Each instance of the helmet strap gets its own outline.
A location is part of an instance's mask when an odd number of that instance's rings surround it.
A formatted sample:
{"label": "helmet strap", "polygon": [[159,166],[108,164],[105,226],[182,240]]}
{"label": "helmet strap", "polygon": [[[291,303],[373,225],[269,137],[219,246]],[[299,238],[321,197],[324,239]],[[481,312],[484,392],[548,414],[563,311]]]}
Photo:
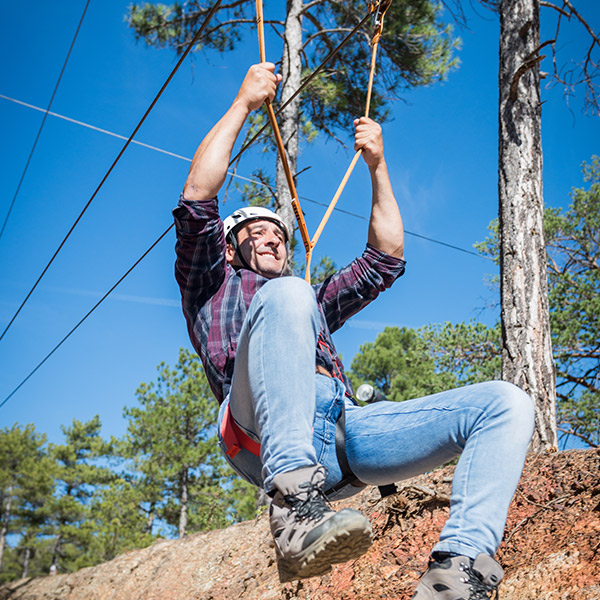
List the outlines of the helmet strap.
{"label": "helmet strap", "polygon": [[241,263],[243,268],[253,271],[253,269],[249,266],[247,262],[243,256],[238,243],[237,236],[237,232],[232,231],[230,235],[231,240],[230,242],[234,249],[235,254],[238,258]]}

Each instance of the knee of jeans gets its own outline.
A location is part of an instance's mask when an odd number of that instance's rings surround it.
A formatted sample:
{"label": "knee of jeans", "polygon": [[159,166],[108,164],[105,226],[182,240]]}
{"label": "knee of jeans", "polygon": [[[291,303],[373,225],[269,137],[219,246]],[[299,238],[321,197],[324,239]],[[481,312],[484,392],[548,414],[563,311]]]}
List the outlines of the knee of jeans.
{"label": "knee of jeans", "polygon": [[317,308],[316,298],[313,288],[304,280],[298,277],[290,276],[286,276],[272,279],[262,286],[260,293],[264,303],[276,306],[279,313],[283,313],[288,312],[297,317],[303,314],[310,315],[316,312]]}
{"label": "knee of jeans", "polygon": [[504,381],[496,381],[491,383],[496,391],[494,395],[499,405],[500,410],[509,420],[516,436],[521,431],[529,440],[533,432],[535,414],[533,402],[530,396],[517,386],[511,383]]}

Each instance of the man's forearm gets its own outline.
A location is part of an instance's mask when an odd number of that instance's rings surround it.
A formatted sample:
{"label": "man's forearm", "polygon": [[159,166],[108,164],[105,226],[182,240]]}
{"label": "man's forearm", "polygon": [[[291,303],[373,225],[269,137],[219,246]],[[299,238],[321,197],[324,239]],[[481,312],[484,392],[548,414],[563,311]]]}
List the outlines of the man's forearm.
{"label": "man's forearm", "polygon": [[369,224],[368,241],[370,245],[385,253],[398,258],[403,258],[404,240],[402,221],[397,203],[394,196],[384,155],[383,141],[381,127],[374,121],[367,117],[362,117],[354,121],[355,129],[355,150],[361,150],[363,158],[369,169],[372,183],[372,206]]}
{"label": "man's forearm", "polygon": [[393,192],[385,160],[381,160],[378,164],[369,166],[372,184],[372,205],[368,236],[368,243],[385,253],[398,258],[403,258],[404,250],[404,232],[401,214]]}
{"label": "man's forearm", "polygon": [[203,200],[215,197],[225,181],[228,166],[235,143],[249,113],[247,106],[237,98],[231,107],[206,136],[195,153],[183,193],[185,198],[189,200]]}
{"label": "man's forearm", "polygon": [[234,101],[230,108],[211,130],[201,143],[193,159],[188,178],[184,187],[184,197],[189,200],[202,200],[215,197],[225,180],[229,163],[234,145],[246,119],[252,110],[258,109],[266,100],[274,98],[281,76],[275,74],[275,67],[273,63],[264,62],[250,67]]}

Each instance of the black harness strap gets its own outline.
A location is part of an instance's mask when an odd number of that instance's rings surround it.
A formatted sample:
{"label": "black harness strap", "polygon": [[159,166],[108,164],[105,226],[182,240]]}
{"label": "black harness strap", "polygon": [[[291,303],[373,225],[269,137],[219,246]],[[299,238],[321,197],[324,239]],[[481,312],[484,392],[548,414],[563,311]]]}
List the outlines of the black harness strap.
{"label": "black harness strap", "polygon": [[329,496],[337,492],[349,484],[358,487],[365,487],[366,485],[358,479],[351,469],[347,459],[345,443],[345,408],[342,402],[340,413],[336,423],[335,436],[335,445],[337,458],[342,474],[342,478],[340,482],[325,492]]}
{"label": "black harness strap", "polygon": [[[326,492],[327,496],[332,495],[348,485],[352,485],[355,487],[364,487],[368,484],[361,482],[353,472],[348,462],[347,458],[345,440],[345,407],[342,403],[340,414],[336,423],[335,438],[336,456],[342,473],[342,477],[341,481]],[[378,486],[382,498],[397,492],[396,484],[392,483],[387,485]]]}

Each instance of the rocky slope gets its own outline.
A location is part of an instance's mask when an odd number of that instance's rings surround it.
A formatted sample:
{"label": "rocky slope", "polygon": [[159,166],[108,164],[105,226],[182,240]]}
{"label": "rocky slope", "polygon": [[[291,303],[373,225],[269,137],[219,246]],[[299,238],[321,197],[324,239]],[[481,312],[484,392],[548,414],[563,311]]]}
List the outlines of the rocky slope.
{"label": "rocky slope", "polygon": [[[435,542],[448,513],[452,466],[402,483],[398,494],[380,500],[377,490],[369,488],[343,504],[359,508],[371,517],[376,539],[371,550],[360,559],[336,567],[325,577],[279,585],[266,517],[233,526],[227,529],[189,536],[178,541],[161,541],[146,549],[127,553],[108,563],[69,574],[15,582],[0,588],[0,600],[267,600],[367,600],[372,599],[409,600],[416,582],[426,568],[429,550]],[[502,600],[600,600],[600,449],[530,456],[510,511],[504,539],[497,557],[507,572],[499,591]]]}

